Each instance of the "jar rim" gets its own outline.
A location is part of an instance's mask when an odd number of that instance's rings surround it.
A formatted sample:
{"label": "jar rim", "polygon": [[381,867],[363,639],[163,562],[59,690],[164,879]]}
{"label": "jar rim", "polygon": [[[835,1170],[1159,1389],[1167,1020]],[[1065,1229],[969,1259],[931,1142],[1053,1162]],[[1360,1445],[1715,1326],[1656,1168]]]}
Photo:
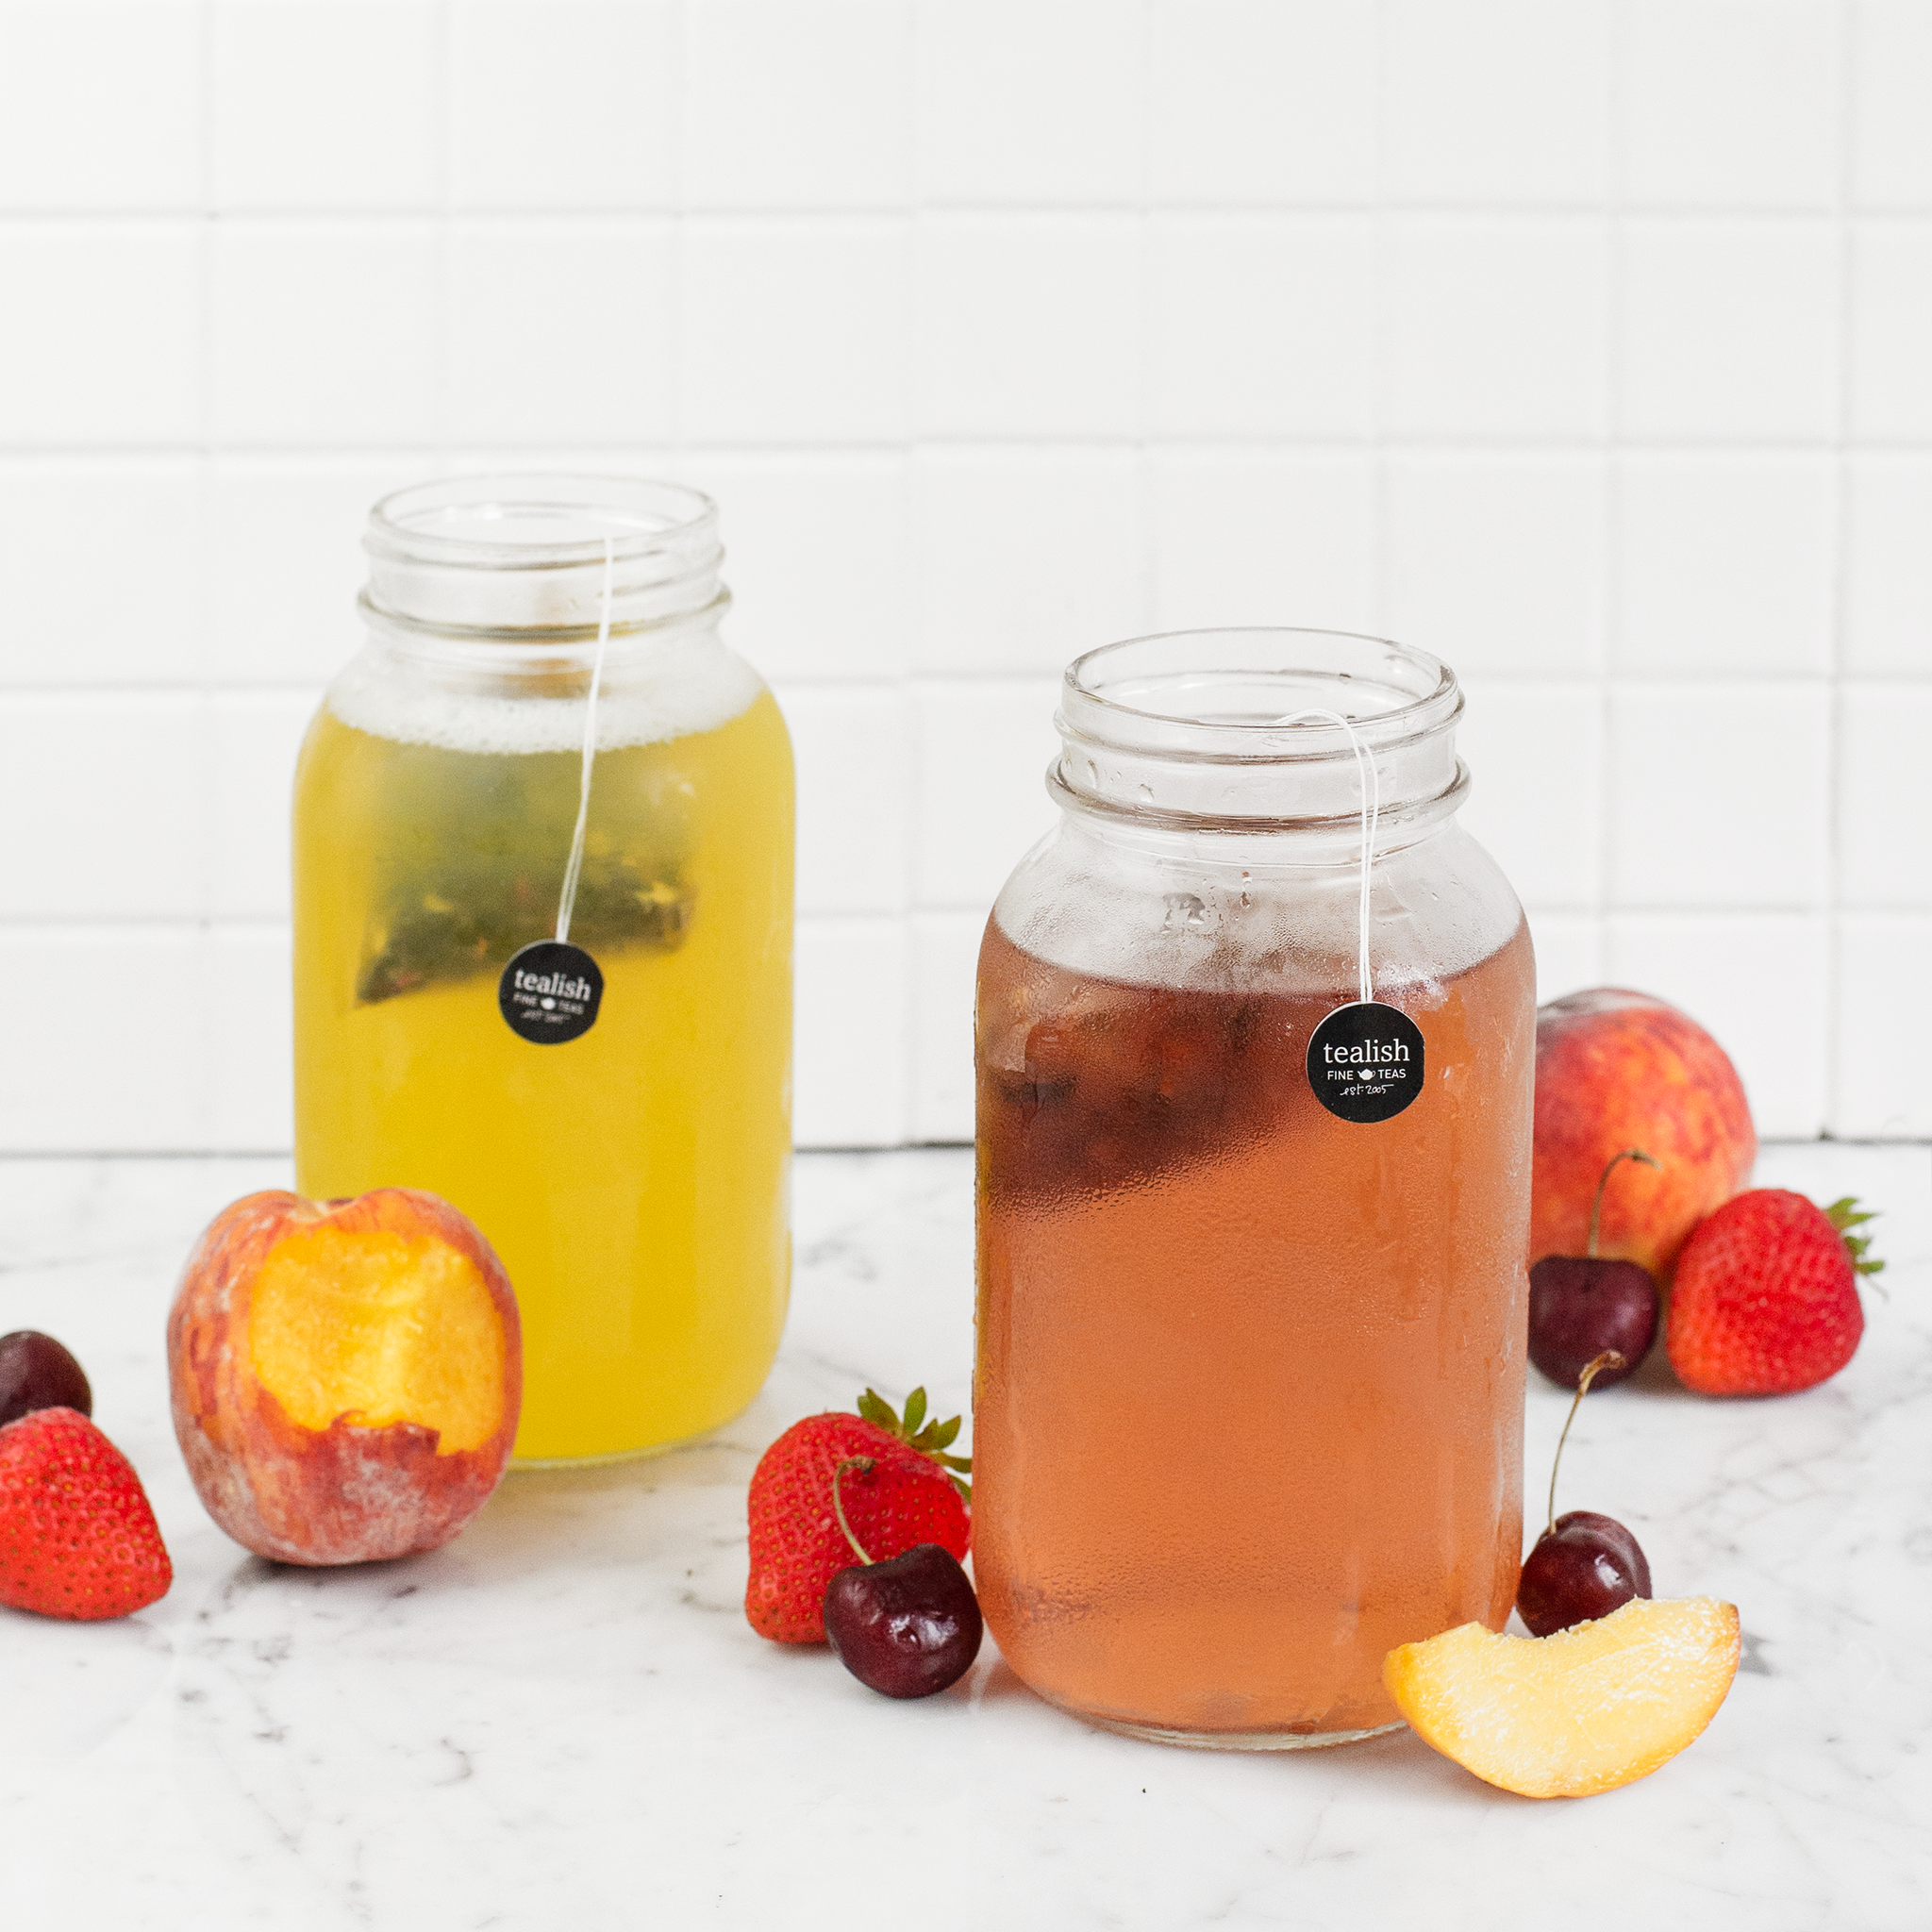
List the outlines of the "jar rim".
{"label": "jar rim", "polygon": [[723,558],[717,507],[708,495],[685,485],[632,476],[531,471],[457,475],[411,486],[385,496],[373,507],[363,541],[370,564],[360,605],[372,625],[441,638],[573,643],[593,639],[606,625],[611,636],[656,630],[708,614],[714,623],[729,600],[718,575]]}
{"label": "jar rim", "polygon": [[[522,572],[577,568],[603,562],[608,536],[614,558],[623,561],[663,553],[677,554],[686,567],[716,566],[718,507],[710,497],[691,486],[641,477],[584,473],[534,471],[465,475],[411,485],[385,495],[371,508],[363,546],[374,557],[475,570]],[[559,526],[554,533],[541,533],[545,522]]]}
{"label": "jar rim", "polygon": [[[1070,662],[1063,676],[1062,729],[1095,743],[1190,763],[1272,764],[1354,756],[1347,731],[1323,721],[1281,722],[1300,708],[1293,700],[1383,694],[1391,702],[1355,706],[1331,700],[1323,707],[1347,716],[1367,750],[1389,752],[1453,725],[1463,705],[1454,670],[1432,653],[1367,634],[1302,626],[1216,626],[1143,635],[1099,647]],[[1249,692],[1247,709],[1128,701],[1158,694],[1219,692],[1224,699],[1241,690]]]}

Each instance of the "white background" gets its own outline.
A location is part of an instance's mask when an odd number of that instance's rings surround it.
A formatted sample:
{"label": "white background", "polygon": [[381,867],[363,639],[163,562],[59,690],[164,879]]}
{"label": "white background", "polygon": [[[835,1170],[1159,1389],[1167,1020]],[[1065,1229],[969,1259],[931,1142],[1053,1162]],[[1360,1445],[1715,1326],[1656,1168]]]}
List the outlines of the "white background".
{"label": "white background", "polygon": [[289,1141],[286,801],[294,745],[322,684],[354,647],[360,519],[375,494],[429,475],[510,462],[664,474],[718,495],[739,602],[730,635],[778,687],[801,756],[799,1139],[814,1145],[970,1136],[969,991],[976,932],[1003,874],[1043,825],[1055,675],[1072,655],[1135,631],[1236,621],[1362,627],[1440,651],[1467,681],[1473,825],[1531,908],[1545,996],[1607,980],[1679,1000],[1725,1042],[1768,1135],[1932,1134],[1932,5],[1923,0],[689,0],[687,5],[391,0],[0,4],[0,1148],[276,1150]]}

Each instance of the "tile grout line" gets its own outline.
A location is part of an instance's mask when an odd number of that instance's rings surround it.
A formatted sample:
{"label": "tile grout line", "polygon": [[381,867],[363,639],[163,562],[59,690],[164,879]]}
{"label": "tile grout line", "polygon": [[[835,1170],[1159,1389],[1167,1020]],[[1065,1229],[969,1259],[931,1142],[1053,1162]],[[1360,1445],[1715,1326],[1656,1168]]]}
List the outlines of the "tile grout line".
{"label": "tile grout line", "polygon": [[[925,215],[943,221],[1055,222],[1091,217],[1132,217],[1144,206],[1156,218],[1272,224],[1364,219],[1377,212],[1446,225],[1516,220],[1587,223],[1602,211],[1596,198],[1561,202],[1413,201],[1395,197],[1328,203],[1171,202],[1151,195],[1090,202],[901,202],[692,206],[679,199],[632,205],[453,205],[446,210],[440,202],[239,206],[225,203],[213,217],[232,226],[431,224],[447,212],[457,222],[523,226],[664,224],[685,218],[721,225],[827,225]],[[1826,204],[1710,203],[1707,204],[1624,203],[1629,219],[1658,223],[1836,225],[1837,198]],[[17,228],[191,225],[211,210],[185,204],[168,207],[0,208],[0,234]],[[1855,206],[1861,218],[1887,223],[1921,223],[1932,217],[1932,202]]]}
{"label": "tile grout line", "polygon": [[1370,219],[1370,308],[1372,336],[1369,418],[1364,442],[1368,464],[1368,559],[1371,623],[1376,635],[1388,636],[1391,628],[1391,441],[1390,435],[1392,332],[1390,320],[1393,240],[1388,192],[1388,25],[1391,0],[1378,0],[1368,19],[1374,85],[1370,99],[1372,172]]}
{"label": "tile grout line", "polygon": [[[1521,458],[1602,455],[1607,437],[1557,434],[1498,438],[1454,433],[1392,435],[1366,429],[1354,438],[1275,430],[1250,435],[1164,432],[974,436],[921,431],[909,436],[840,441],[803,437],[789,441],[686,438],[681,445],[699,460],[724,459],[791,463],[811,458],[909,457],[918,453],[1056,456],[1148,451],[1157,456],[1234,455],[1270,457],[1292,462],[1367,454],[1452,459],[1469,457]],[[145,443],[38,443],[20,440],[0,446],[0,473],[117,468],[128,474],[192,463],[207,454],[235,468],[296,464],[350,467],[404,458],[425,459],[437,454],[435,439],[410,442],[230,441],[212,447],[198,439]],[[1618,447],[1633,456],[1690,458],[1836,457],[1841,454],[1920,460],[1932,455],[1932,437],[1885,438],[1821,434],[1816,437],[1619,437]],[[675,437],[658,444],[627,438],[599,443],[566,438],[451,439],[450,449],[570,458],[589,455],[656,463],[680,446]]]}
{"label": "tile grout line", "polygon": [[1605,194],[1602,215],[1606,252],[1606,435],[1603,455],[1602,540],[1604,544],[1605,608],[1597,641],[1597,704],[1600,740],[1597,782],[1596,900],[1593,972],[1599,984],[1612,978],[1610,910],[1614,896],[1618,731],[1615,672],[1623,655],[1624,541],[1623,508],[1626,366],[1624,316],[1627,260],[1624,220],[1624,170],[1627,148],[1628,98],[1624,79],[1627,31],[1624,8],[1614,5],[1608,10],[1606,46]]}
{"label": "tile grout line", "polygon": [[1825,936],[1823,963],[1823,1131],[1833,1136],[1844,1127],[1841,1064],[1844,946],[1842,823],[1844,706],[1840,684],[1844,673],[1848,609],[1851,491],[1849,448],[1853,418],[1853,351],[1856,324],[1857,225],[1854,219],[1855,100],[1859,50],[1858,9],[1852,0],[1839,0],[1837,47],[1840,67],[1835,92],[1838,146],[1835,188],[1838,201],[1836,410],[1833,574],[1829,645],[1830,679],[1824,697],[1826,739]]}
{"label": "tile grout line", "polygon": [[434,396],[431,415],[432,468],[436,475],[448,475],[452,419],[451,345],[456,318],[453,308],[456,179],[458,130],[455,95],[456,28],[451,0],[438,0],[434,12],[437,137],[437,205],[434,212],[435,239],[431,297],[435,350]]}
{"label": "tile grout line", "polygon": [[[896,564],[900,578],[896,659],[899,665],[900,716],[908,778],[908,830],[900,855],[900,995],[898,1020],[897,1130],[901,1143],[912,1143],[917,1134],[923,1058],[919,1015],[921,977],[918,968],[918,858],[925,819],[925,789],[919,776],[920,732],[915,694],[925,653],[927,589],[924,562],[924,493],[918,439],[908,434],[900,444],[899,495],[903,549]],[[924,214],[920,192],[925,160],[922,124],[916,108],[921,54],[920,8],[914,4],[903,11],[909,103],[900,128],[908,203],[903,327],[908,340],[915,336],[922,301],[921,271]],[[909,426],[917,416],[917,381],[908,357],[905,373],[905,419]]]}
{"label": "tile grout line", "polygon": [[[202,206],[197,212],[198,334],[196,486],[199,502],[200,547],[197,591],[196,686],[199,714],[191,729],[203,740],[194,760],[200,824],[197,862],[200,907],[195,935],[205,944],[212,935],[217,887],[215,858],[218,812],[214,760],[207,754],[218,682],[212,675],[211,622],[214,585],[220,561],[212,487],[215,431],[216,229],[214,220],[219,118],[216,0],[199,0],[196,25],[201,83],[199,149]],[[197,1053],[195,1111],[203,1134],[215,1140],[215,1067],[220,1046],[216,1009],[211,988],[203,986],[196,1008]]]}

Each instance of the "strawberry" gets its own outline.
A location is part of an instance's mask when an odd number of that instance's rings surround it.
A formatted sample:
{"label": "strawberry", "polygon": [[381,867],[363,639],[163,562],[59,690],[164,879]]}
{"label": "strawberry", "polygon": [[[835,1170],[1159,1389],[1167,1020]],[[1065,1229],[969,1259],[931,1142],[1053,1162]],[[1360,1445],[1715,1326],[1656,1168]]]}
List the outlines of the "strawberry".
{"label": "strawberry", "polygon": [[1848,1197],[1823,1210],[1800,1194],[1783,1190],[1754,1190],[1735,1196],[1696,1225],[1676,1261],[1667,1328],[1667,1353],[1679,1379],[1695,1391],[1720,1396],[1791,1393],[1820,1383],[1846,1365],[1857,1348],[1864,1324],[1856,1278],[1884,1266],[1864,1257],[1870,1238],[1850,1231],[1874,1218]]}
{"label": "strawberry", "polygon": [[952,1471],[970,1471],[971,1461],[945,1453],[958,1433],[959,1418],[925,1424],[925,1394],[920,1388],[908,1398],[903,1420],[869,1388],[859,1399],[858,1414],[828,1412],[806,1418],[786,1430],[760,1457],[748,1496],[751,1561],[744,1610],[755,1631],[777,1642],[807,1643],[825,1641],[823,1606],[832,1574],[855,1561],[855,1552],[838,1524],[833,1505],[834,1472],[855,1457],[859,1462],[839,1475],[839,1498],[853,1533],[874,1562],[888,1560],[922,1543],[935,1543],[962,1559],[969,1546],[968,1488]]}
{"label": "strawberry", "polygon": [[55,1407],[35,1411],[0,1429],[0,1603],[55,1617],[93,1622],[125,1615],[157,1602],[171,1587],[173,1571],[148,1500],[133,1468],[97,1426],[73,1408]]}

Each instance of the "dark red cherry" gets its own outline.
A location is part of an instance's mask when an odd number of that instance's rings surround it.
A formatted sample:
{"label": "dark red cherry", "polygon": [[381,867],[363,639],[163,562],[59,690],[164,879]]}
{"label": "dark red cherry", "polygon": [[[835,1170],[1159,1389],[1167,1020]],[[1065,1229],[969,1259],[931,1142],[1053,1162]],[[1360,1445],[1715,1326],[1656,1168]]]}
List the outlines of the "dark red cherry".
{"label": "dark red cherry", "polygon": [[983,1633],[981,1614],[971,1585],[957,1558],[940,1545],[924,1542],[890,1560],[849,1565],[832,1575],[824,1602],[824,1618],[828,1642],[849,1671],[868,1687],[894,1698],[921,1698],[947,1689],[964,1674],[978,1654]]}
{"label": "dark red cherry", "polygon": [[1559,1533],[1566,1524],[1588,1529],[1602,1536],[1620,1549],[1637,1586],[1634,1594],[1647,1598],[1650,1593],[1650,1574],[1647,1561],[1633,1533],[1619,1522],[1597,1512],[1583,1510],[1567,1512],[1553,1525]]}
{"label": "dark red cherry", "polygon": [[[1527,1353],[1540,1371],[1562,1387],[1578,1388],[1585,1367],[1598,1359],[1597,1383],[1605,1388],[1626,1378],[1641,1362],[1655,1340],[1658,1302],[1652,1278],[1639,1264],[1597,1257],[1602,1202],[1612,1173],[1625,1159],[1659,1170],[1662,1164],[1640,1148],[1631,1147],[1613,1156],[1600,1176],[1591,1204],[1585,1257],[1543,1257],[1531,1268]],[[1600,1361],[1607,1353],[1620,1357],[1613,1365]]]}
{"label": "dark red cherry", "polygon": [[1528,1352],[1534,1365],[1552,1381],[1574,1390],[1586,1364],[1607,1350],[1623,1356],[1625,1366],[1599,1372],[1596,1387],[1613,1386],[1632,1374],[1652,1346],[1657,1324],[1657,1299],[1652,1277],[1639,1264],[1626,1260],[1547,1256],[1530,1270]]}
{"label": "dark red cherry", "polygon": [[1607,1615],[1636,1596],[1649,1597],[1652,1582],[1647,1562],[1634,1536],[1617,1521],[1592,1511],[1573,1511],[1557,1518],[1553,1506],[1562,1453],[1584,1394],[1607,1373],[1626,1366],[1616,1351],[1606,1351],[1583,1365],[1552,1463],[1548,1525],[1523,1564],[1515,1603],[1525,1624],[1538,1638]]}
{"label": "dark red cherry", "polygon": [[1608,1614],[1632,1599],[1651,1595],[1651,1581],[1647,1562],[1634,1537],[1623,1524],[1593,1511],[1567,1512],[1541,1536],[1522,1569],[1516,1605],[1525,1625],[1539,1638]]}
{"label": "dark red cherry", "polygon": [[0,1337],[0,1427],[32,1411],[62,1406],[92,1416],[92,1395],[88,1379],[75,1357],[58,1340],[38,1331],[20,1329]]}

